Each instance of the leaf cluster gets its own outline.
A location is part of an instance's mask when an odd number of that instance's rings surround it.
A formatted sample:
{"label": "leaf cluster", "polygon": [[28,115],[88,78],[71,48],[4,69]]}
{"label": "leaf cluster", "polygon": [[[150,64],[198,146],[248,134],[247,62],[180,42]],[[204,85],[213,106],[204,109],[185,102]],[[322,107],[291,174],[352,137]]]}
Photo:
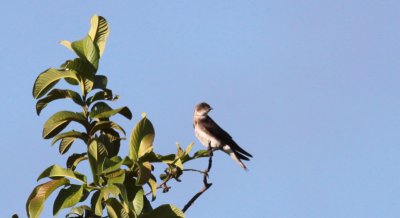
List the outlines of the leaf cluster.
{"label": "leaf cluster", "polygon": [[[132,120],[132,113],[128,107],[112,108],[109,104],[117,100],[118,96],[113,94],[112,90],[107,88],[107,76],[97,74],[100,59],[104,51],[109,33],[109,27],[105,18],[96,15],[91,18],[91,27],[88,33],[83,39],[72,42],[64,40],[60,43],[75,53],[77,58],[65,62],[58,68],[50,68],[39,74],[34,84],[32,94],[37,101],[36,106],[37,115],[51,102],[62,99],[69,99],[81,108],[81,111],[59,111],[54,114],[44,123],[42,135],[44,139],[52,139],[52,144],[58,144],[60,153],[65,156],[78,139],[86,146],[79,148],[82,152],[69,154],[65,167],[53,165],[44,170],[38,177],[38,181],[46,178],[50,180],[35,187],[28,199],[26,204],[27,216],[32,217],[39,217],[43,209],[44,203],[51,193],[59,189],[53,205],[53,213],[55,217],[63,209],[70,208],[70,212],[66,217],[102,217],[105,210],[109,217],[136,217],[140,218],[161,217],[184,217],[184,213],[177,207],[169,204],[153,208],[144,191],[147,185],[151,195],[151,201],[155,200],[158,189],[162,188],[164,193],[169,190],[167,182],[172,179],[179,181],[184,169],[183,164],[188,161],[199,158],[208,156],[208,152],[202,150],[190,155],[193,143],[184,150],[177,144],[177,154],[161,155],[154,152],[153,145],[155,130],[150,120],[143,114],[141,119],[133,129],[129,138],[129,152],[127,156],[123,157],[118,156],[122,140],[126,140],[126,132],[120,125],[112,121],[112,117],[118,114]],[[154,163],[166,163],[165,173],[159,176],[162,181],[159,185],[154,173]],[[75,170],[81,163],[87,163],[90,167],[91,175],[85,175]],[[72,87],[78,87],[79,92],[69,89],[63,89],[55,88],[60,80],[64,80]],[[76,123],[79,129],[71,129],[71,123]],[[86,200],[91,203],[86,205]]]}

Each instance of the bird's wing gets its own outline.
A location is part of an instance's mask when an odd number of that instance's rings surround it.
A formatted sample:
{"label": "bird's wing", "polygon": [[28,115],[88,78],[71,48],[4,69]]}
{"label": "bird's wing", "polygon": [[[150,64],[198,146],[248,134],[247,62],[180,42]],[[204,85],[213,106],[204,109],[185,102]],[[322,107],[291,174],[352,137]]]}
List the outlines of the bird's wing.
{"label": "bird's wing", "polygon": [[[213,121],[211,117],[207,116],[202,122],[202,126],[203,126],[205,131],[216,138],[229,145],[233,151],[243,153],[241,154],[251,157],[253,156],[247,152],[238,145],[227,132],[222,129],[217,123]],[[243,158],[241,159],[245,159],[247,158]]]}

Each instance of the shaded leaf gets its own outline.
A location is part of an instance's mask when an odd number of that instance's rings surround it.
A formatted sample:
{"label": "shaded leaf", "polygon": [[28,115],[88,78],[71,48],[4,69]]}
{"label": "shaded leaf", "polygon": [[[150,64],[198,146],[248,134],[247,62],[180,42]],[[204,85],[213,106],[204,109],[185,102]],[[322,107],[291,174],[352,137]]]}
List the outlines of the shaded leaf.
{"label": "shaded leaf", "polygon": [[76,72],[68,70],[59,70],[52,68],[50,68],[40,74],[39,75],[35,81],[33,88],[33,96],[36,100],[44,95],[59,82],[59,80],[64,78],[69,78],[76,81],[77,82],[79,82],[79,78],[77,76]]}
{"label": "shaded leaf", "polygon": [[66,164],[67,166],[67,168],[72,168],[70,169],[75,170],[76,166],[82,161],[88,159],[86,156],[87,153],[83,153],[79,154],[75,153],[74,154],[70,156],[67,160]]}
{"label": "shaded leaf", "polygon": [[86,103],[89,107],[93,102],[100,100],[113,100],[113,98],[112,91],[108,89],[104,89],[106,90],[100,91],[96,93],[92,96],[87,99]]}
{"label": "shaded leaf", "polygon": [[53,137],[63,130],[71,121],[75,121],[83,125],[86,129],[89,125],[85,118],[81,113],[77,113],[68,111],[60,111],[55,114],[48,119],[44,125],[43,132],[43,138],[48,139]]}
{"label": "shaded leaf", "polygon": [[104,102],[97,102],[92,108],[90,113],[90,117],[93,119],[97,119],[108,118],[118,113],[124,116],[129,119],[133,118],[132,117],[132,114],[128,107],[123,107],[116,109],[112,109],[109,105]]}
{"label": "shaded leaf", "polygon": [[145,151],[149,151],[153,144],[155,133],[152,123],[144,116],[134,128],[132,131],[130,139],[130,146],[129,157],[133,160],[135,161],[145,154]]}
{"label": "shaded leaf", "polygon": [[62,189],[60,191],[54,202],[53,209],[53,215],[56,216],[60,210],[71,207],[77,204],[80,200],[83,194],[83,186],[79,185],[70,185],[70,187]]}
{"label": "shaded leaf", "polygon": [[58,135],[53,138],[52,142],[53,146],[58,140],[68,137],[73,138],[78,138],[84,141],[85,143],[88,139],[88,138],[87,134],[80,132],[79,132],[72,130]]}
{"label": "shaded leaf", "polygon": [[54,190],[63,185],[69,184],[69,180],[65,178],[60,178],[62,179],[52,180],[47,182],[36,186],[28,198],[26,205],[26,209],[28,217],[32,218],[36,218],[41,216],[40,215],[43,209],[44,203],[45,201]]}
{"label": "shaded leaf", "polygon": [[150,162],[145,162],[143,163],[139,163],[138,171],[137,182],[136,180],[136,185],[140,186],[147,183],[151,177],[152,166]]}
{"label": "shaded leaf", "polygon": [[125,132],[123,128],[117,124],[111,121],[99,121],[98,123],[97,121],[90,131],[90,135],[94,135],[97,131],[107,131],[105,130],[112,128],[110,129],[115,129],[121,131],[125,136]]}
{"label": "shaded leaf", "polygon": [[38,115],[39,115],[43,108],[44,109],[47,105],[47,104],[55,100],[59,99],[63,99],[67,98],[71,99],[77,104],[81,106],[83,105],[83,102],[79,94],[71,90],[64,90],[58,89],[54,89],[48,93],[47,96],[39,100],[36,105],[36,111]]}
{"label": "shaded leaf", "polygon": [[93,89],[100,89],[105,90],[107,85],[107,81],[108,81],[106,76],[100,75],[96,75],[94,78],[94,82]]}
{"label": "shaded leaf", "polygon": [[70,169],[62,168],[61,166],[57,165],[53,165],[49,167],[41,173],[37,180],[39,181],[41,179],[47,177],[54,179],[55,178],[62,177],[66,177],[70,178],[75,179],[84,183],[86,183],[86,176],[80,173],[73,171]]}
{"label": "shaded leaf", "polygon": [[100,140],[103,142],[107,150],[107,157],[112,157],[118,155],[118,154],[120,147],[120,143],[121,139],[118,132],[117,132],[113,129],[109,128],[111,129],[104,129],[102,134],[100,134],[99,139]]}

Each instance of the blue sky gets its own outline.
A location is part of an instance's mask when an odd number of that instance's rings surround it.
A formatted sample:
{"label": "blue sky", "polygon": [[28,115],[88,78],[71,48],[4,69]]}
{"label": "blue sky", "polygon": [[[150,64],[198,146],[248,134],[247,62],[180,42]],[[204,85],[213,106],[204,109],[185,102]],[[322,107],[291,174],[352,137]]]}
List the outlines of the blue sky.
{"label": "blue sky", "polygon": [[[36,76],[49,67],[56,67],[75,55],[57,43],[63,39],[74,41],[84,37],[88,30],[90,17],[94,14],[102,15],[109,20],[111,32],[105,52],[100,64],[99,73],[109,76],[109,87],[122,97],[114,106],[127,105],[132,109],[135,118],[129,122],[118,116],[118,120],[129,133],[140,117],[140,112],[146,112],[156,128],[155,150],[160,153],[173,153],[177,141],[183,146],[195,141],[195,150],[203,148],[193,135],[192,117],[194,105],[205,100],[214,107],[211,116],[244,148],[255,156],[248,164],[249,172],[244,171],[223,153],[216,153],[210,179],[214,184],[188,211],[187,218],[212,217],[309,218],[400,217],[400,212],[400,24],[400,1],[345,0],[327,1],[254,1],[225,0],[215,1],[34,1],[22,0],[5,2],[0,9],[2,24],[0,48],[1,92],[3,96],[0,111],[2,123],[0,134],[0,165],[2,173],[0,184],[2,188],[0,217],[9,217],[15,212],[25,217],[25,202],[42,170],[55,163],[64,165],[66,157],[58,155],[58,147],[50,147],[50,141],[41,139],[41,128],[50,114],[63,109],[75,109],[69,101],[61,101],[48,106],[40,117],[36,116],[31,90]],[[171,183],[173,189],[167,194],[159,194],[156,205],[168,202],[183,207],[190,197],[201,188],[201,176],[187,173],[181,184]],[[45,204],[43,217],[51,217],[52,203]],[[196,168],[205,168],[207,160],[199,160],[189,166]],[[74,151],[80,151],[77,145]]]}

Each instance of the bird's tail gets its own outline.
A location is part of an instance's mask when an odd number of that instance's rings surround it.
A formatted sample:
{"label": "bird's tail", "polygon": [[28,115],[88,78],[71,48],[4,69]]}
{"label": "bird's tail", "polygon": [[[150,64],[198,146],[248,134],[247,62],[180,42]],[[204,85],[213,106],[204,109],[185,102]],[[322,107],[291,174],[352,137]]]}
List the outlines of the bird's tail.
{"label": "bird's tail", "polygon": [[223,151],[226,153],[245,170],[247,171],[248,170],[246,166],[237,155],[230,147],[231,146],[226,145],[224,146],[223,147]]}

